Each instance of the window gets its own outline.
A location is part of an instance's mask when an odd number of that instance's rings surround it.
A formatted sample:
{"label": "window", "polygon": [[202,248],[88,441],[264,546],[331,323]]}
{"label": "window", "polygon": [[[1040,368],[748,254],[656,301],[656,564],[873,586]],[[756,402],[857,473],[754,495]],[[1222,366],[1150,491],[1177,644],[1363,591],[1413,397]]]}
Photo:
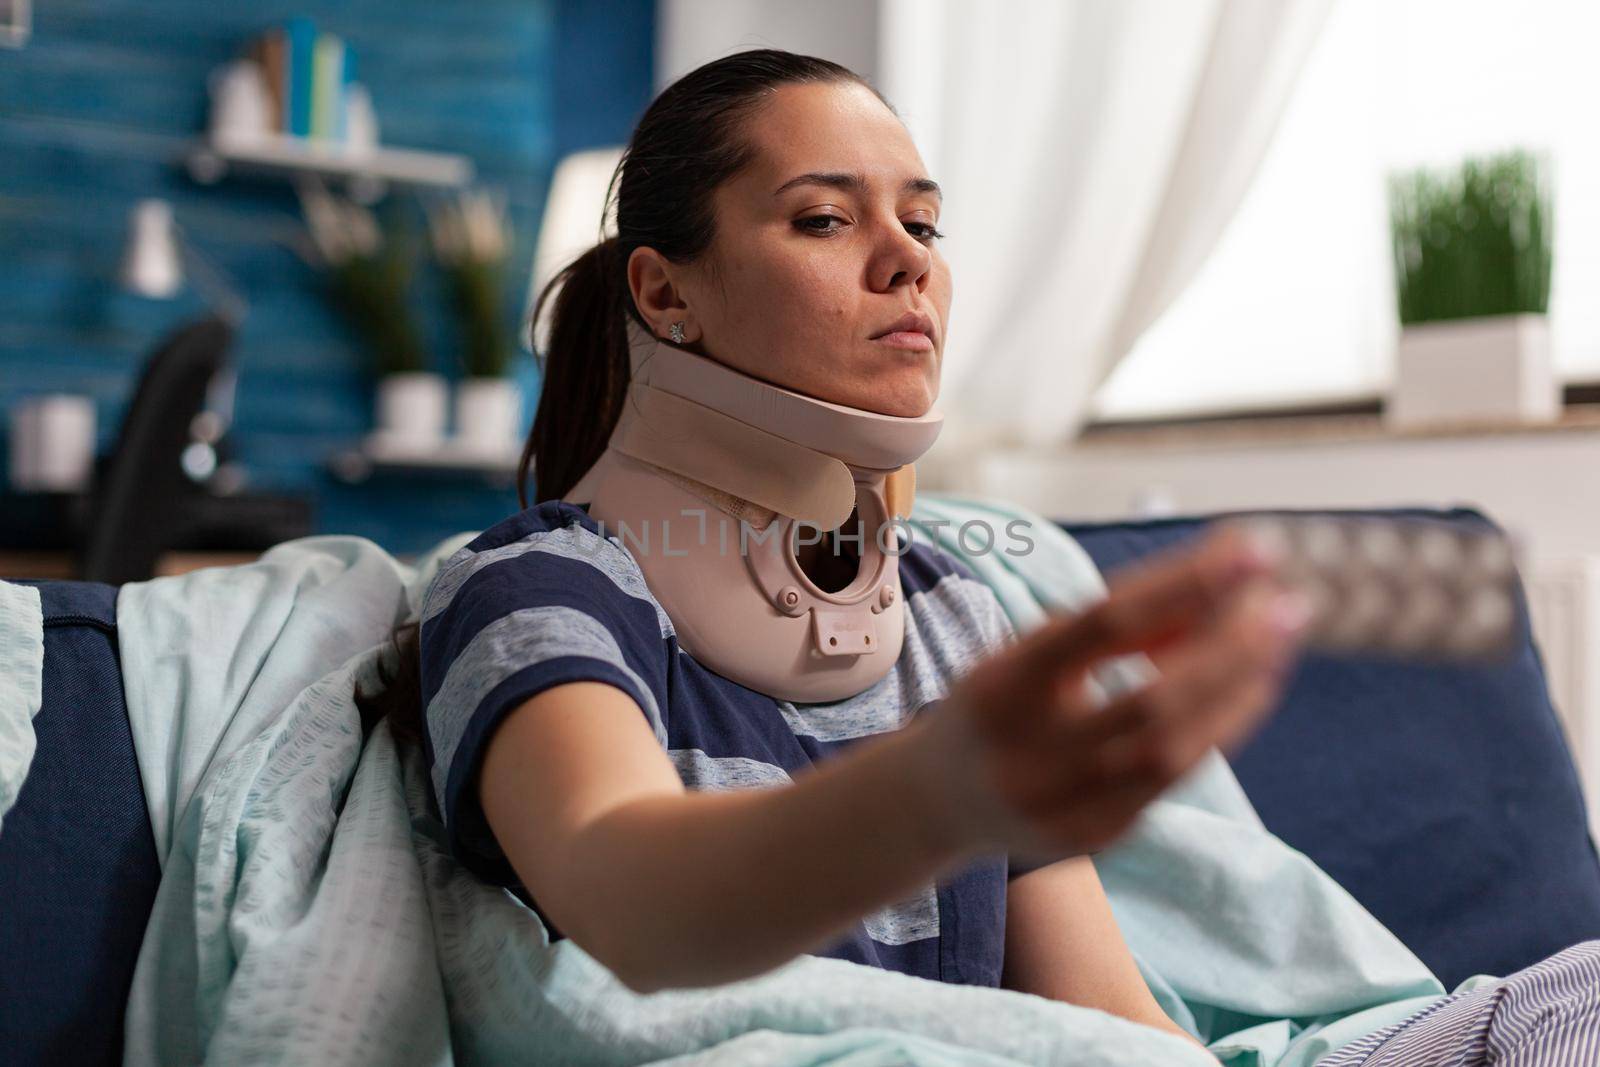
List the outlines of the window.
{"label": "window", "polygon": [[1097,395],[1092,414],[1098,419],[1141,418],[1372,397],[1388,388],[1396,331],[1384,180],[1395,168],[1452,163],[1464,156],[1520,145],[1548,152],[1552,166],[1556,218],[1551,314],[1557,368],[1568,381],[1600,378],[1600,138],[1594,115],[1600,80],[1593,42],[1600,39],[1600,5],[1541,0],[1512,4],[1487,0],[1343,0],[1335,5],[1255,182],[1213,254],[1189,287],[1137,343]]}

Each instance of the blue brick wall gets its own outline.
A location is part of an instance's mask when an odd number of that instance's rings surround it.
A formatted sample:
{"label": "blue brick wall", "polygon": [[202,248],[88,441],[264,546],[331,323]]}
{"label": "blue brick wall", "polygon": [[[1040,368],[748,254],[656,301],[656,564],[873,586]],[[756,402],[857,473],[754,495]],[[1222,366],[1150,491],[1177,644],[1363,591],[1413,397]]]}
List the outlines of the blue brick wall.
{"label": "blue brick wall", "polygon": [[[482,182],[506,189],[518,242],[506,291],[512,313],[520,312],[545,192],[555,160],[576,148],[623,142],[651,96],[654,25],[653,0],[483,0],[445,6],[428,0],[356,0],[289,3],[224,0],[50,0],[36,5],[33,39],[22,51],[0,50],[0,418],[22,396],[51,391],[89,393],[96,401],[101,448],[110,448],[143,360],[159,337],[204,308],[190,290],[174,300],[151,301],[120,292],[115,282],[130,207],[142,196],[169,199],[190,239],[233,277],[252,307],[232,354],[241,377],[233,443],[256,488],[307,492],[315,498],[319,532],[362,534],[397,552],[417,551],[456,531],[485,527],[518,507],[514,491],[453,477],[379,478],[358,486],[344,486],[325,472],[327,455],[356,441],[371,425],[371,382],[361,349],[324,298],[320,278],[292,249],[302,230],[296,201],[286,184],[232,178],[209,188],[191,181],[179,160],[206,123],[206,77],[257,31],[298,13],[345,37],[358,53],[359,75],[372,91],[385,143],[469,154]],[[438,371],[459,374],[438,279],[425,270],[414,293]],[[530,359],[522,356],[517,371],[532,403],[537,387]],[[409,194],[397,193],[394,206],[422,223]]]}

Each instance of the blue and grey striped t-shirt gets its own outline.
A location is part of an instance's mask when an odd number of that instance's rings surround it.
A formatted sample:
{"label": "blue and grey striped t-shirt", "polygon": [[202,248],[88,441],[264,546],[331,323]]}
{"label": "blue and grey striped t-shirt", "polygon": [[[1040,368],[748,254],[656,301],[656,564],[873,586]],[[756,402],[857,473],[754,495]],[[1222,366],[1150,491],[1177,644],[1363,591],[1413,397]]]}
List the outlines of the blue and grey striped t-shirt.
{"label": "blue and grey striped t-shirt", "polygon": [[[914,540],[904,547],[898,566],[906,608],[904,643],[895,667],[878,683],[854,697],[830,703],[796,704],[766,696],[716,674],[679,647],[672,623],[649,591],[636,561],[618,537],[606,536],[582,506],[553,501],[531,507],[489,528],[445,562],[425,593],[420,638],[426,752],[434,790],[456,857],[482,878],[527,895],[484,820],[475,781],[487,741],[501,718],[543,689],[587,679],[614,684],[635,699],[688,789],[729,789],[786,783],[797,772],[862,738],[897,728],[921,707],[944,696],[952,682],[989,650],[1012,638],[1012,627],[992,591],[944,549]],[[848,936],[819,953],[948,982],[998,986],[1003,952],[1007,858],[990,856],[866,918]]]}

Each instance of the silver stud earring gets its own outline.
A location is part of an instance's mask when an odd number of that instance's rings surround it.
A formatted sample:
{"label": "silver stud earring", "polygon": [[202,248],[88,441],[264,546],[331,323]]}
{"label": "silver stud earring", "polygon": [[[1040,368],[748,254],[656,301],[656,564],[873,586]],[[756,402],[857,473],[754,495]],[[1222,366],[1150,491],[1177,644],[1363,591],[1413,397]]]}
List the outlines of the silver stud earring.
{"label": "silver stud earring", "polygon": [[679,344],[683,344],[685,339],[684,326],[682,322],[672,322],[669,327],[669,334],[673,342]]}

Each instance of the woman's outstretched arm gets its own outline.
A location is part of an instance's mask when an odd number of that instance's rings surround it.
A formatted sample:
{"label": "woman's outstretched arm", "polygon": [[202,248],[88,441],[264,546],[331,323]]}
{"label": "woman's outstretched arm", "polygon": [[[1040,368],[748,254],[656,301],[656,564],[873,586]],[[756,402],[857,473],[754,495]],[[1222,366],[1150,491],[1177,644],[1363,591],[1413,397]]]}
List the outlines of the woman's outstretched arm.
{"label": "woman's outstretched arm", "polygon": [[605,683],[575,681],[536,695],[507,718],[490,742],[482,769],[481,796],[486,817],[514,868],[553,922],[636,991],[730,981],[767,970],[842,935],[865,914],[912,893],[971,851],[941,817],[935,789],[917,773],[916,731],[909,728],[867,740],[781,787],[688,793],[632,697]]}
{"label": "woman's outstretched arm", "polygon": [[[617,687],[591,681],[560,684],[529,699],[500,723],[485,752],[478,789],[487,821],[514,869],[554,923],[636,990],[719,983],[760,973],[836,939],[856,921],[984,852],[1017,850],[1066,857],[1101,848],[1119,836],[1147,804],[1210,750],[1248,733],[1269,710],[1305,619],[1305,606],[1281,600],[1270,557],[1226,531],[1120,573],[1104,600],[1075,616],[1056,618],[987,657],[963,676],[937,711],[893,732],[868,738],[781,786],[720,792],[687,792],[635,701]],[[1161,674],[1154,681],[1101,707],[1088,699],[1082,681],[1096,661],[1137,650],[1151,654]]]}

